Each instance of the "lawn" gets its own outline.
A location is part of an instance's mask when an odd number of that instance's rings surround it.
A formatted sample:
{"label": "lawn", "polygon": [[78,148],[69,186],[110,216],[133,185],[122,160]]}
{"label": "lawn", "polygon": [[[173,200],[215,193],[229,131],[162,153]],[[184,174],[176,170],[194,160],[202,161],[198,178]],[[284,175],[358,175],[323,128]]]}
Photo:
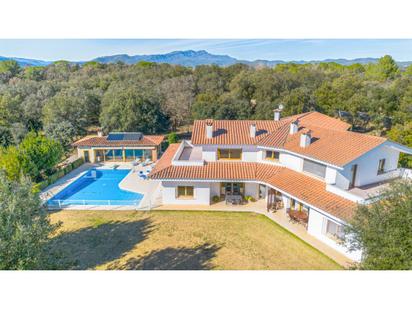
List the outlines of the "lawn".
{"label": "lawn", "polygon": [[329,258],[267,218],[260,214],[235,212],[163,211],[142,212],[132,211],[61,211],[50,214],[52,222],[62,221],[62,225],[58,233],[53,239],[53,249],[61,251],[72,269],[228,269],[233,270],[256,269],[342,269],[339,265]]}

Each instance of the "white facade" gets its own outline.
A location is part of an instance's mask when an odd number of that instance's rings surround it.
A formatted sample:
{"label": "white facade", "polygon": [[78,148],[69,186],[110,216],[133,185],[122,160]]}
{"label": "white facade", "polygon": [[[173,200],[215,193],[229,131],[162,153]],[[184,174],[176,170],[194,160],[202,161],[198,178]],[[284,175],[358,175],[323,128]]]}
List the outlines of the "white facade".
{"label": "white facade", "polygon": [[[204,182],[183,182],[162,181],[162,190],[163,204],[170,205],[210,205],[211,199],[211,187],[210,183]],[[194,190],[193,198],[178,198],[177,194],[178,186],[193,186]]]}
{"label": "white facade", "polygon": [[[357,164],[357,171],[355,183],[356,187],[387,180],[391,171],[397,170],[400,151],[389,147],[387,142],[375,148],[348,164],[344,166],[344,170],[338,171],[337,182],[337,186],[343,189],[348,189],[349,184],[351,177],[351,169],[353,165]],[[378,167],[380,159],[385,159],[385,172],[381,174],[378,174]]]}
{"label": "white facade", "polygon": [[[242,149],[242,155],[240,161],[247,162],[256,162],[279,165],[315,178],[324,182],[327,191],[355,202],[363,202],[366,198],[356,195],[348,190],[351,177],[351,168],[353,164],[358,164],[355,187],[367,185],[396,177],[398,161],[400,150],[391,146],[390,142],[386,142],[366,153],[343,167],[334,166],[325,162],[323,163],[315,159],[305,158],[298,154],[282,150],[266,148],[250,145],[207,145],[191,146],[202,152],[201,160],[193,161],[178,162],[179,153],[173,160],[172,164],[179,165],[201,165],[205,162],[213,162],[218,160],[218,149]],[[210,205],[214,196],[221,196],[221,183],[225,180],[195,181],[185,181],[162,181],[163,197],[163,204],[188,205]],[[329,220],[338,226],[342,226],[346,223],[316,208],[316,205],[309,205],[302,203],[309,211],[309,218],[307,226],[307,232],[331,247],[354,260],[360,260],[362,252],[349,252],[340,242],[325,231],[325,225]],[[325,166],[324,178],[303,171],[304,159],[310,159]],[[255,182],[239,182],[244,183],[244,195],[259,199],[259,184]],[[192,186],[194,194],[192,198],[178,198],[177,191],[179,186]],[[290,207],[291,199],[297,199],[286,192],[281,192],[285,211]],[[266,160],[266,151],[279,151],[278,160]],[[384,173],[378,173],[378,167],[380,159],[385,159]]]}
{"label": "white facade", "polygon": [[355,251],[351,252],[342,244],[340,244],[339,240],[333,239],[333,237],[327,235],[326,229],[327,219],[338,225],[343,226],[342,221],[336,219],[325,215],[312,208],[310,209],[308,227],[307,229],[308,233],[312,235],[328,245],[329,246],[347,256],[353,260],[358,261],[361,259],[362,253],[361,251]]}

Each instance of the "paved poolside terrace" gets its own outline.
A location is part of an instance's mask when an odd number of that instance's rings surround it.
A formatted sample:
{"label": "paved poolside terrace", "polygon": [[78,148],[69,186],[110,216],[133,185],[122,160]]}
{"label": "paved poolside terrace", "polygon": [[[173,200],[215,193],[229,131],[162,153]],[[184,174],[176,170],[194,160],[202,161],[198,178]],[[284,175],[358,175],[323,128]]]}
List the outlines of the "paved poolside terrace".
{"label": "paved poolside terrace", "polygon": [[49,209],[53,210],[57,209],[80,210],[132,210],[137,208],[140,209],[150,209],[159,204],[159,199],[160,199],[158,187],[160,186],[160,181],[149,180],[140,178],[138,173],[141,171],[145,172],[150,166],[133,166],[131,163],[115,162],[109,163],[101,163],[95,164],[91,163],[87,163],[72,171],[46,188],[40,193],[40,197],[44,203],[58,193],[85,174],[89,170],[93,168],[100,169],[112,169],[116,166],[116,169],[127,169],[132,171],[118,184],[120,189],[137,193],[143,194],[143,197],[138,206],[132,205],[128,206],[108,205],[69,205],[60,207],[58,206],[48,206]]}

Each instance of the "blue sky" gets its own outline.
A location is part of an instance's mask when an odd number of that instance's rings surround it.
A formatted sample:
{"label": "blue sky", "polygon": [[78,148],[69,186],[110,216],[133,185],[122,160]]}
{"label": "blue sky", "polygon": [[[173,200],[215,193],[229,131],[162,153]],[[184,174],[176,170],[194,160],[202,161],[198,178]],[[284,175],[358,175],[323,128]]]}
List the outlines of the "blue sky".
{"label": "blue sky", "polygon": [[23,39],[13,40],[0,39],[0,56],[30,58],[53,61],[63,59],[73,61],[89,60],[101,56],[117,54],[159,54],[179,50],[206,50],[211,53],[218,54],[225,54],[239,59],[250,60],[262,59],[271,60],[321,60],[329,58],[344,58],[349,59],[365,57],[380,57],[388,53],[399,61],[412,60],[412,40],[400,39],[372,39],[368,40],[362,39],[333,39],[329,40],[321,39],[296,39],[290,40],[260,39],[158,39],[51,39],[27,40]]}

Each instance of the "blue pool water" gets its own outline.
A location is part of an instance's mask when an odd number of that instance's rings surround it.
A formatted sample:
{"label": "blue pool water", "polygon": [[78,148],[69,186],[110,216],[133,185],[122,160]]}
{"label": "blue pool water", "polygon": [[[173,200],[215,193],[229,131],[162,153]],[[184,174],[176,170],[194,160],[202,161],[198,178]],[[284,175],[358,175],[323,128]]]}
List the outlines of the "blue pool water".
{"label": "blue pool water", "polygon": [[91,169],[82,176],[61,191],[48,201],[49,205],[57,206],[78,205],[114,205],[118,206],[125,205],[138,205],[143,197],[142,194],[126,191],[119,188],[119,184],[131,170],[121,170]]}

